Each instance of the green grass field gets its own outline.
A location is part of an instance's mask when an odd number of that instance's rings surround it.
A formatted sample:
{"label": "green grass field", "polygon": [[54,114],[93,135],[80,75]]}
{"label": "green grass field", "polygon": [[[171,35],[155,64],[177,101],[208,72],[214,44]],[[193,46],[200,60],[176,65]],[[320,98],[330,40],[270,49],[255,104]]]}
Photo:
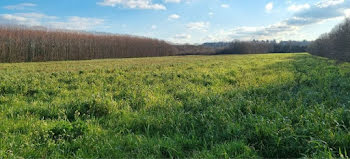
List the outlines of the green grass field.
{"label": "green grass field", "polygon": [[305,54],[265,54],[256,55],[187,56],[84,61],[11,64],[0,64],[0,158],[49,158],[167,158],[171,157],[190,158],[256,158],[341,157],[349,156],[350,152],[350,63],[341,63]]}

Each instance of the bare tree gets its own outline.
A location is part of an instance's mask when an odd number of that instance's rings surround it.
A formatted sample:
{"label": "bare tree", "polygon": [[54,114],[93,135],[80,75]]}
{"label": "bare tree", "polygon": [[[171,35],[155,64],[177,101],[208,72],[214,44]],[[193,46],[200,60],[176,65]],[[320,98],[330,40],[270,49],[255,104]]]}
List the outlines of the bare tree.
{"label": "bare tree", "polygon": [[176,55],[178,50],[174,46],[167,43],[168,42],[148,38],[124,35],[104,34],[96,34],[84,32],[76,32],[64,30],[50,30],[30,28],[21,26],[0,26],[0,62],[21,62],[44,61],[73,60],[82,60],[108,58],[133,57],[162,56]]}
{"label": "bare tree", "polygon": [[316,55],[344,61],[350,61],[350,19],[346,19],[344,22],[337,26],[333,28],[333,29],[330,33],[324,34],[322,35],[309,46],[308,51],[312,54]]}

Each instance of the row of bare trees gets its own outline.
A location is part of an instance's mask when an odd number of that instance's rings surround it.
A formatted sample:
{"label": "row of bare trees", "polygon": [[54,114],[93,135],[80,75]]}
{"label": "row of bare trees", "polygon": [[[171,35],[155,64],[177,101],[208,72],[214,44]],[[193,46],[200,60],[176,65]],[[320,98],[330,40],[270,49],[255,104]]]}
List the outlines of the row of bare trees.
{"label": "row of bare trees", "polygon": [[132,57],[161,56],[177,55],[177,48],[163,41],[148,38],[122,35],[89,33],[85,32],[60,31],[56,30],[39,29],[13,26],[0,26],[0,62],[27,62],[73,60],[83,60],[109,58]]}
{"label": "row of bare trees", "polygon": [[322,35],[309,46],[308,50],[311,54],[339,60],[344,61],[350,61],[350,19],[346,19],[344,22],[337,26],[329,33],[324,34]]}

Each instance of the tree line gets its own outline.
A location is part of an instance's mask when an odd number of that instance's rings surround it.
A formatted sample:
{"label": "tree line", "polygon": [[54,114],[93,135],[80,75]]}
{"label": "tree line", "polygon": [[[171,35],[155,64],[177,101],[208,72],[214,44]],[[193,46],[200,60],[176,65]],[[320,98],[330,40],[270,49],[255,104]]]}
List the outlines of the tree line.
{"label": "tree line", "polygon": [[177,49],[177,55],[210,55],[215,54],[217,53],[217,49],[209,47],[202,45],[195,45],[186,44],[182,45],[175,45],[175,46]]}
{"label": "tree line", "polygon": [[324,34],[322,35],[309,46],[308,51],[310,53],[314,55],[325,57],[338,60],[345,61],[350,61],[350,19],[348,18],[342,23],[338,25],[329,33]]}
{"label": "tree line", "polygon": [[266,41],[262,40],[262,41],[257,40],[249,41],[237,41],[239,40],[228,43],[228,46],[220,50],[218,50],[218,53],[225,54],[250,54],[271,53],[291,53],[302,52],[306,52],[307,50],[308,44],[311,42],[305,41],[286,41],[276,42],[275,40],[271,41],[266,40]]}
{"label": "tree line", "polygon": [[[278,42],[274,41],[260,41],[256,40],[250,41],[240,41],[209,43],[205,43],[201,45],[192,45],[188,44],[180,45],[173,45],[161,40],[127,35],[121,35],[101,33],[95,33],[79,31],[59,30],[50,30],[42,27],[38,28],[19,26],[14,26],[4,25],[0,27],[0,62],[32,62],[51,61],[74,60],[84,60],[110,58],[139,57],[164,56],[181,55],[202,55],[225,54],[280,53],[299,52],[306,52],[308,46],[310,42],[306,41],[284,41]],[[316,42],[322,42],[322,39]],[[314,45],[318,43],[313,43]]]}
{"label": "tree line", "polygon": [[288,53],[307,52],[308,46],[311,42],[305,40],[303,41],[282,41],[278,42],[275,40],[270,41],[268,40],[262,40],[242,41],[237,40],[230,42],[219,42],[205,43],[201,45],[188,45],[190,44],[182,45],[176,45],[178,50],[178,54],[183,55],[197,55],[220,54],[251,54],[272,53]]}
{"label": "tree line", "polygon": [[16,26],[0,26],[0,62],[30,62],[49,61],[72,60],[83,60],[109,58],[134,57],[163,56],[176,55],[178,51],[176,47],[160,40],[148,38],[125,35],[105,34],[82,32],[76,32],[64,30],[48,30],[44,28],[32,28]]}

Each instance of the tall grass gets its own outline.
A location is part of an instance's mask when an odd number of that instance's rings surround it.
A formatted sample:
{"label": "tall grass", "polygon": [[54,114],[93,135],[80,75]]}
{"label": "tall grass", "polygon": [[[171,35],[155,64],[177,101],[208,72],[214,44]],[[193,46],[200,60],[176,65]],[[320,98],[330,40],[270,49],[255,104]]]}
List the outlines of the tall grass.
{"label": "tall grass", "polygon": [[0,64],[0,158],[9,158],[159,158],[297,158],[301,157],[324,158],[333,157],[337,158],[349,156],[350,148],[350,94],[350,63],[337,64],[333,61],[304,54],[272,54],[270,55],[258,55],[194,56],[88,61],[11,64]]}

